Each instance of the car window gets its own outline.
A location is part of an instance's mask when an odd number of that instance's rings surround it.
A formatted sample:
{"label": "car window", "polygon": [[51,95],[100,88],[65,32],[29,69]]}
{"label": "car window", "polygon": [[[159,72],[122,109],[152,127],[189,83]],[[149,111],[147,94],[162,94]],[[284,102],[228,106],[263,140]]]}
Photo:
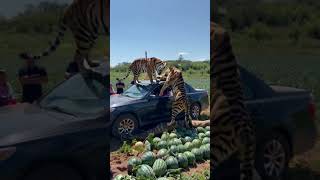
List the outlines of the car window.
{"label": "car window", "polygon": [[133,85],[126,90],[123,94],[125,96],[131,97],[134,98],[141,98],[148,94],[151,90],[152,86],[151,88],[152,85],[143,85],[135,84],[137,85]]}
{"label": "car window", "polygon": [[[156,96],[159,96],[161,88],[162,88],[163,84],[162,84],[158,86],[152,91],[151,95],[152,94]],[[168,88],[165,90],[164,91],[162,96],[172,96],[171,88]]]}
{"label": "car window", "polygon": [[83,115],[88,114],[100,113],[104,111],[107,104],[108,92],[107,87],[103,86],[100,82],[92,79],[86,79],[81,75],[79,74],[72,77],[61,84],[54,89],[41,100],[40,105],[41,107],[50,109],[54,109],[75,115],[75,116],[79,116]]}

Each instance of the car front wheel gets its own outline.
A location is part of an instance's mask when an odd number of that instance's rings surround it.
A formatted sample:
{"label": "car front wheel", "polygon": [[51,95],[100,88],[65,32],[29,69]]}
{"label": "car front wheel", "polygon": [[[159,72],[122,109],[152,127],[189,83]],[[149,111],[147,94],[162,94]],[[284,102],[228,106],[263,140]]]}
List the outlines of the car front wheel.
{"label": "car front wheel", "polygon": [[201,108],[200,105],[199,105],[196,103],[195,103],[191,105],[190,108],[190,115],[192,119],[198,120],[201,112]]}
{"label": "car front wheel", "polygon": [[113,135],[120,138],[122,137],[126,137],[131,135],[135,132],[138,127],[138,123],[136,119],[133,115],[127,114],[126,115],[122,115],[119,117],[117,119],[114,123],[112,127],[112,131]]}
{"label": "car front wheel", "polygon": [[277,133],[270,136],[263,141],[257,145],[257,153],[256,166],[258,171],[260,175],[264,180],[283,179],[286,177],[288,168],[288,164],[290,157],[290,147],[288,141],[283,135]]}

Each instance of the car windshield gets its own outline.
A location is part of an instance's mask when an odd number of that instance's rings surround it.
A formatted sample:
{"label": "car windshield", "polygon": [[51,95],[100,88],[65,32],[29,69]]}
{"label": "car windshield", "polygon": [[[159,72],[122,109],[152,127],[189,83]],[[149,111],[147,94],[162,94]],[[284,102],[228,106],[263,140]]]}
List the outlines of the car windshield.
{"label": "car windshield", "polygon": [[107,87],[103,86],[100,82],[93,79],[86,79],[81,74],[77,74],[59,85],[46,95],[40,102],[40,107],[47,109],[50,109],[75,116],[80,116],[91,115],[99,113],[99,114],[103,112],[107,104],[108,91]]}
{"label": "car windshield", "polygon": [[147,85],[143,85],[138,84],[134,85],[133,85],[126,90],[123,94],[125,96],[131,97],[134,98],[141,98],[145,96],[145,95],[149,93],[152,87],[152,85],[151,84]]}

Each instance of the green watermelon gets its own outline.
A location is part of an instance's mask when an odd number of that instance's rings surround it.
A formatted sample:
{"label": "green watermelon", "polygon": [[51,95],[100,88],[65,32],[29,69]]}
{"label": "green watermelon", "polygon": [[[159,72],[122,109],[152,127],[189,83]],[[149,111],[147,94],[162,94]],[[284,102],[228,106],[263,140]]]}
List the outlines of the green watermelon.
{"label": "green watermelon", "polygon": [[194,139],[192,142],[193,149],[194,148],[199,148],[201,145],[201,141],[198,139]]}
{"label": "green watermelon", "polygon": [[196,157],[195,156],[192,152],[188,151],[184,152],[183,154],[187,157],[188,161],[189,166],[190,165],[194,165],[196,161]]}
{"label": "green watermelon", "polygon": [[175,157],[171,156],[169,156],[165,161],[167,165],[167,168],[170,169],[175,169],[179,168],[179,164],[177,159]]}
{"label": "green watermelon", "polygon": [[139,167],[141,168],[138,168],[136,175],[136,177],[145,178],[155,177],[155,174],[153,170],[149,165],[144,164]]}
{"label": "green watermelon", "polygon": [[177,153],[179,151],[176,145],[172,145],[171,147],[170,145],[170,152],[175,153]]}
{"label": "green watermelon", "polygon": [[206,137],[210,137],[210,131],[207,131],[205,134]]}
{"label": "green watermelon", "polygon": [[206,137],[205,133],[199,133],[198,135],[199,139],[204,139],[202,138]]}
{"label": "green watermelon", "polygon": [[158,177],[162,176],[166,173],[167,167],[167,166],[165,161],[161,159],[157,159],[154,163],[152,169],[153,167],[153,170],[156,176]]}
{"label": "green watermelon", "polygon": [[205,129],[206,131],[210,131],[210,126],[206,126]]}
{"label": "green watermelon", "polygon": [[127,164],[128,172],[131,173],[132,173],[134,167],[135,167],[142,164],[142,160],[140,158],[136,157],[131,157],[128,161],[128,166]]}
{"label": "green watermelon", "polygon": [[145,150],[147,151],[151,151],[151,145],[149,141],[147,139],[144,144],[145,144]]}
{"label": "green watermelon", "polygon": [[202,127],[197,127],[197,132],[200,133],[205,133],[207,131]]}
{"label": "green watermelon", "polygon": [[127,176],[120,174],[118,175],[117,176],[112,179],[114,180],[125,180],[123,179]]}
{"label": "green watermelon", "polygon": [[170,180],[168,178],[164,177],[159,177],[161,178],[157,178],[157,180]]}
{"label": "green watermelon", "polygon": [[159,137],[155,137],[152,141],[154,145],[157,145],[161,140]]}
{"label": "green watermelon", "polygon": [[186,147],[184,145],[180,144],[177,146],[178,152],[180,152],[181,153],[186,151]]}
{"label": "green watermelon", "polygon": [[178,138],[176,137],[178,136],[174,133],[170,133],[169,136],[170,139]]}
{"label": "green watermelon", "polygon": [[194,150],[193,148],[191,152],[195,155],[196,159],[196,161],[202,161],[203,159],[203,154],[202,150],[198,148],[194,148]]}
{"label": "green watermelon", "polygon": [[167,142],[162,140],[163,141],[160,141],[157,145],[157,149],[166,149],[167,147]]}
{"label": "green watermelon", "polygon": [[170,133],[164,132],[161,137],[161,140],[165,141],[169,140],[169,134]]}
{"label": "green watermelon", "polygon": [[174,144],[172,145],[178,145],[182,144],[182,141],[180,139],[176,138],[173,139]]}
{"label": "green watermelon", "polygon": [[169,140],[167,144],[168,148],[169,147],[173,145],[175,145],[175,143],[173,139],[171,140]]}
{"label": "green watermelon", "polygon": [[186,136],[185,138],[184,136],[184,141],[187,142],[192,142],[192,138],[188,136]]}
{"label": "green watermelon", "polygon": [[166,156],[167,154],[168,156],[168,150],[166,149],[160,149],[157,154],[157,158],[162,158]]}
{"label": "green watermelon", "polygon": [[177,155],[177,159],[180,167],[183,168],[187,168],[188,166],[188,160],[187,156],[182,153],[180,153]]}
{"label": "green watermelon", "polygon": [[155,160],[155,156],[153,152],[149,151],[145,153],[141,156],[142,163],[145,164],[152,166]]}
{"label": "green watermelon", "polygon": [[193,144],[190,142],[186,142],[184,145],[186,150],[191,151],[193,147]]}
{"label": "green watermelon", "polygon": [[200,148],[201,151],[202,149],[204,159],[210,159],[210,147],[206,145],[202,145]]}
{"label": "green watermelon", "polygon": [[210,138],[206,137],[202,140],[202,144],[209,144],[210,142]]}

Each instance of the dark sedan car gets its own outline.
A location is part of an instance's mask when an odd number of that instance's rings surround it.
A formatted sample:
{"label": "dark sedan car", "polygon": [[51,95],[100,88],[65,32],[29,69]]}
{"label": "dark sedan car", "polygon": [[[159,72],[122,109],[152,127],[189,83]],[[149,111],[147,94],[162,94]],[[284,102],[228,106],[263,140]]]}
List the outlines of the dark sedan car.
{"label": "dark sedan car", "polygon": [[[113,124],[112,127],[112,134],[118,137],[125,133],[126,134],[133,134],[140,129],[160,123],[160,122],[169,121],[171,117],[171,109],[172,95],[170,94],[171,90],[166,91],[164,96],[159,96],[160,89],[163,85],[163,81],[156,83],[151,84],[150,81],[143,81],[137,85],[133,85],[129,88],[121,95],[115,95],[110,97],[111,119],[110,119]],[[208,107],[208,95],[207,91],[200,89],[195,89],[189,85],[190,84],[185,83],[185,87],[189,101],[190,107],[190,114],[194,120],[199,117],[201,111]],[[183,117],[181,112],[181,116],[176,117],[180,120],[182,116]]]}
{"label": "dark sedan car", "polygon": [[[240,67],[240,72],[245,94],[245,103],[257,128],[256,130],[257,134],[256,168],[263,179],[284,179],[287,173],[288,167],[288,163],[293,156],[310,150],[314,146],[317,136],[315,116],[315,106],[313,97],[310,91],[290,87],[269,85],[242,67]],[[239,179],[239,162],[232,157],[222,165],[214,174],[216,179]]]}
{"label": "dark sedan car", "polygon": [[34,104],[20,104],[0,108],[0,179],[5,180],[103,180],[108,179],[107,174],[108,165],[106,160],[109,156],[108,151],[108,125],[106,120],[109,116],[108,107],[109,98],[108,89],[98,81],[86,78],[82,75],[78,74],[63,82],[47,94],[38,102]]}

